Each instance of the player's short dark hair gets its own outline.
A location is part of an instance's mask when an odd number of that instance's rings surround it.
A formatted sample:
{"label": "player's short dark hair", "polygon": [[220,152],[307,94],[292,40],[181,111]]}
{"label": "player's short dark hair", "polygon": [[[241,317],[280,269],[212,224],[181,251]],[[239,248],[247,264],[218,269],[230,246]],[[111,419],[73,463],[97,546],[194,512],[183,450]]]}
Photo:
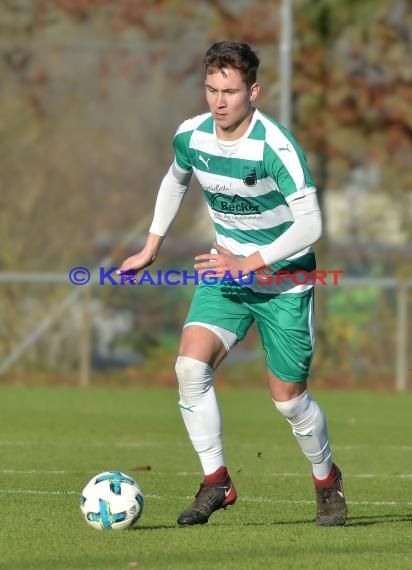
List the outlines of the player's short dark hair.
{"label": "player's short dark hair", "polygon": [[249,45],[245,43],[226,41],[213,43],[205,54],[204,61],[207,74],[211,74],[226,68],[232,68],[238,70],[247,87],[249,87],[256,82],[257,72],[260,62],[256,53],[251,49]]}

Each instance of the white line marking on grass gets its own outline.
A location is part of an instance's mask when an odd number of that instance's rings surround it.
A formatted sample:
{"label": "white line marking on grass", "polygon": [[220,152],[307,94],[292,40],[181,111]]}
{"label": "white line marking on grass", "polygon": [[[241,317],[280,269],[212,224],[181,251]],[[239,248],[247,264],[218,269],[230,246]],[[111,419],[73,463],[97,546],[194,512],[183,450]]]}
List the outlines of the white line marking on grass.
{"label": "white line marking on grass", "polygon": [[[375,448],[375,444],[370,443],[364,444],[349,445],[341,444],[343,445],[335,444],[333,447],[338,450],[350,451],[355,450],[359,450],[371,448]],[[412,445],[379,445],[379,449],[387,449],[397,451],[412,451]]]}
{"label": "white line marking on grass", "polygon": [[104,442],[92,442],[84,444],[85,446],[98,447],[106,447],[110,446],[110,447],[114,446],[119,447],[132,447],[130,448],[138,447],[157,446],[164,445],[163,442],[158,442],[147,441],[143,442],[110,442],[112,443]]}
{"label": "white line marking on grass", "polygon": [[[412,478],[412,473],[399,474],[375,473],[349,473],[345,472],[346,478],[350,477],[352,479],[358,478],[363,479],[385,479],[408,478]],[[271,476],[281,478],[307,478],[309,474],[305,473],[272,472],[268,474]],[[242,473],[252,475],[252,473],[248,473],[242,471]]]}
{"label": "white line marking on grass", "polygon": [[[0,494],[21,495],[27,494],[36,495],[50,495],[54,496],[71,495],[76,495],[80,496],[81,491],[67,490],[69,491],[47,490],[43,490],[23,489],[17,488],[19,489],[0,489]],[[164,499],[166,498],[156,494],[153,495],[145,494],[145,498],[150,499]]]}
{"label": "white line marking on grass", "polygon": [[0,441],[0,446],[10,446],[14,445],[18,446],[23,445],[21,446],[31,445],[36,442],[24,441],[20,441],[16,440],[18,441]]}
{"label": "white line marking on grass", "polygon": [[6,469],[2,469],[1,471],[0,469],[0,474],[23,474],[21,475],[32,474],[36,475],[38,474],[42,474],[61,475],[77,473],[75,471],[55,470],[36,470],[34,469],[28,470]]}
{"label": "white line marking on grass", "polygon": [[[66,475],[83,473],[88,474],[94,474],[91,470],[84,471],[60,470],[42,470],[32,469],[24,470],[9,468],[11,469],[0,469],[0,474],[5,475]],[[345,474],[352,479],[412,479],[412,473],[389,474],[379,473],[369,473]],[[289,472],[270,472],[261,476],[268,476],[276,478],[307,478],[309,473]],[[202,477],[201,472],[177,472],[176,476],[191,476]],[[242,470],[242,475],[251,476],[255,476],[255,473]],[[168,475],[167,473],[156,471],[156,475]]]}
{"label": "white line marking on grass", "polygon": [[[267,497],[260,497],[244,496],[238,498],[238,501],[248,503],[304,505],[311,505],[315,504],[315,500],[305,500],[275,499]],[[48,495],[53,496],[76,495],[80,496],[81,492],[72,490],[63,491],[22,489],[0,489],[0,494],[21,495],[27,494],[32,495]],[[357,506],[411,506],[412,502],[410,501],[403,502],[395,501],[348,501],[348,505]],[[167,498],[157,494],[145,494],[146,499],[164,500]],[[193,496],[181,496],[177,499],[186,500],[191,499]]]}
{"label": "white line marking on grass", "polygon": [[[48,440],[0,440],[0,446],[60,446],[93,447],[128,447],[132,448],[145,447],[156,447],[163,446],[165,442],[156,440],[148,441],[121,442],[117,441],[111,442],[107,441],[97,442],[84,442],[70,441]],[[333,449],[344,451],[375,449],[375,444],[357,444],[355,445],[335,444]],[[386,449],[394,451],[412,451],[412,445],[379,445],[380,449]],[[182,447],[186,445],[184,442],[173,442],[173,446]],[[282,448],[284,446],[274,445],[269,449],[274,451],[278,448]]]}
{"label": "white line marking on grass", "polygon": [[53,491],[51,490],[47,491],[43,490],[21,489],[0,489],[0,494],[15,494],[20,495],[18,494],[47,495],[80,495],[79,491]]}
{"label": "white line marking on grass", "polygon": [[[112,442],[108,441],[102,442],[78,442],[74,440],[69,442],[56,439],[48,441],[44,440],[38,441],[14,441],[10,440],[8,441],[4,440],[0,441],[0,446],[22,446],[39,447],[44,446],[65,447],[69,446],[70,447],[74,446],[79,447],[127,447],[133,448],[144,447],[156,447],[163,446],[164,442],[155,441],[129,442]],[[183,446],[183,443],[173,443],[173,447]]]}
{"label": "white line marking on grass", "polygon": [[[412,473],[396,474],[372,473],[367,473],[349,474],[345,472],[346,479],[349,477],[353,479],[355,478],[366,479],[381,479],[412,478]],[[261,475],[264,476],[269,476],[277,478],[306,478],[311,475],[307,473],[291,472],[271,472]],[[201,472],[177,472],[176,476],[202,476]],[[249,471],[242,470],[242,475],[251,476],[256,476],[256,473]]]}
{"label": "white line marking on grass", "polygon": [[[284,504],[294,504],[311,505],[315,503],[315,501],[309,500],[293,500],[273,499],[265,497],[255,497],[245,496],[243,497],[238,497],[238,501],[244,502],[259,503]],[[402,502],[396,501],[347,501],[349,505],[361,506],[402,506],[406,505],[408,506],[412,505],[411,501]]]}

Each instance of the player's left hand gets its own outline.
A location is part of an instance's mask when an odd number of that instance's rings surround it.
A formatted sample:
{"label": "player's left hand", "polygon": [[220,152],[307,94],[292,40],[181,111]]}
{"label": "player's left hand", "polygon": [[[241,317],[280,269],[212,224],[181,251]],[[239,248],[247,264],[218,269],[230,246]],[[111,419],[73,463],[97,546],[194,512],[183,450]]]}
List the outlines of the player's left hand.
{"label": "player's left hand", "polygon": [[230,273],[231,277],[235,279],[239,279],[239,272],[242,272],[242,259],[235,255],[227,249],[215,243],[214,242],[213,247],[217,253],[211,252],[203,254],[197,255],[195,259],[194,269],[201,275],[212,270],[217,278],[221,278],[226,274]]}

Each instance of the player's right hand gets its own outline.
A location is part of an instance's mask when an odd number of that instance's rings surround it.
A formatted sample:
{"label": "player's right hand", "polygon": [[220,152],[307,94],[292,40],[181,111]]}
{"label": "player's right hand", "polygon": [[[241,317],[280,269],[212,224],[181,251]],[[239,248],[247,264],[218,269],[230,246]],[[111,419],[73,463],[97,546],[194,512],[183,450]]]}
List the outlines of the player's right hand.
{"label": "player's right hand", "polygon": [[117,275],[121,276],[125,276],[125,282],[136,283],[137,279],[137,273],[142,269],[151,265],[155,260],[152,256],[147,254],[146,250],[141,250],[141,251],[125,260],[117,271]]}
{"label": "player's right hand", "polygon": [[140,270],[153,264],[156,258],[164,237],[149,232],[145,246],[139,252],[125,260],[117,271],[117,275],[127,275],[126,279],[124,279],[131,283],[136,283],[137,279],[137,274]]}

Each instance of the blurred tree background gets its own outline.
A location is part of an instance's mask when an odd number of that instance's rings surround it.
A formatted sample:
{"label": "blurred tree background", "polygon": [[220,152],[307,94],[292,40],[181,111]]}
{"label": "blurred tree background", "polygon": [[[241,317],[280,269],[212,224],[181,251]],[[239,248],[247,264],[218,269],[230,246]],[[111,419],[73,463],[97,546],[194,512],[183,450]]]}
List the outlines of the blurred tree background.
{"label": "blurred tree background", "polygon": [[[214,40],[231,39],[249,42],[258,52],[261,60],[260,80],[263,88],[259,108],[278,117],[281,88],[279,78],[280,0],[71,0],[0,0],[0,97],[1,231],[0,272],[68,272],[73,266],[95,267],[104,256],[114,252],[114,266],[142,245],[150,221],[159,182],[172,160],[171,140],[179,122],[206,109],[203,90],[203,53]],[[305,149],[321,195],[327,233],[319,247],[320,268],[340,267],[349,275],[411,277],[412,197],[412,3],[406,0],[294,0],[292,130]],[[190,287],[108,287],[94,287],[91,299],[94,382],[133,383],[173,383],[173,362],[180,329],[192,291]],[[320,342],[313,373],[318,383],[387,385],[393,376],[396,297],[393,291],[373,288],[328,290],[321,292]],[[22,382],[76,382],[77,348],[83,306],[78,302],[54,325],[2,379]],[[62,285],[1,283],[0,357],[4,359],[25,336],[47,317],[52,307],[71,292],[70,284]],[[194,182],[171,232],[156,268],[191,268],[191,257],[207,248],[213,235]],[[257,336],[254,332],[221,372],[221,382],[248,383],[250,378],[264,377],[262,359],[256,358]],[[118,247],[125,234],[141,223],[128,247]]]}

